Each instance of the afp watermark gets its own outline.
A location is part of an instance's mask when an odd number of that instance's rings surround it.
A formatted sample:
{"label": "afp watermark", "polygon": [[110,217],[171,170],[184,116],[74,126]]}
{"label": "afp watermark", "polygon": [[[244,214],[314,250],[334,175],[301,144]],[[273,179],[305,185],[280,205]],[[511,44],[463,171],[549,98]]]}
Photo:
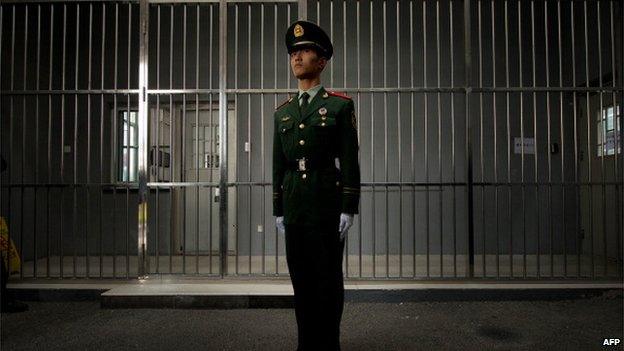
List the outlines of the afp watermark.
{"label": "afp watermark", "polygon": [[617,346],[622,341],[618,338],[605,338],[603,341],[603,346]]}

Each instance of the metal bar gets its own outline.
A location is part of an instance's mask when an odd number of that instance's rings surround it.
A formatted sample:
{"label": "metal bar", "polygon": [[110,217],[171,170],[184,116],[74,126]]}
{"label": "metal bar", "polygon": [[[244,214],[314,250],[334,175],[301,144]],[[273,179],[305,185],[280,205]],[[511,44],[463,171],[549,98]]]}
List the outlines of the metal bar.
{"label": "metal bar", "polygon": [[[238,276],[239,274],[239,254],[240,250],[239,239],[239,227],[238,214],[235,219],[235,235],[236,245],[235,268],[235,275]],[[239,5],[235,3],[235,23],[234,46],[238,51],[238,40],[239,36],[238,32],[239,20]],[[234,61],[234,90],[238,89],[238,55]],[[234,107],[235,105],[235,111],[234,115],[235,120],[234,125],[238,127],[238,94],[234,94],[235,100]],[[238,182],[239,178],[239,169],[238,162],[235,162],[235,178]],[[238,128],[236,128],[236,133],[235,140],[239,140],[238,132]],[[276,238],[278,237],[277,230],[277,226],[275,226],[276,232]],[[238,199],[238,186],[236,194]],[[212,225],[210,231],[212,234]],[[287,79],[288,82],[288,76]],[[211,116],[212,119],[212,113]]]}
{"label": "metal bar", "polygon": [[228,167],[227,163],[228,157],[228,152],[227,148],[228,140],[227,130],[228,125],[227,116],[227,95],[225,90],[227,85],[227,4],[225,0],[220,0],[219,5],[219,103],[219,132],[221,140],[219,146],[220,186],[219,184],[220,216],[220,240],[221,262],[221,276],[227,275],[227,250],[228,226],[227,209],[228,189],[226,185],[228,178]]}
{"label": "metal bar", "polygon": [[[414,93],[410,91],[410,148],[412,171],[412,181],[416,181],[416,175],[414,155],[415,146],[414,141]],[[415,278],[416,274],[416,206],[416,193],[415,188],[412,188],[412,242],[413,240],[412,247],[412,261],[413,265],[412,270],[412,278]],[[414,55],[413,44],[414,31],[413,6],[413,1],[410,1],[410,46],[410,86],[414,86],[414,66],[413,59]]]}
{"label": "metal bar", "polygon": [[[170,182],[170,183],[175,181],[174,169],[176,169],[176,150],[173,136],[174,134],[176,117],[174,112],[173,95],[169,93],[170,124],[169,129],[169,139],[171,147]],[[173,32],[174,16],[173,5],[171,5],[170,8],[169,44],[169,88],[173,88],[173,46],[174,30]],[[175,220],[171,231],[170,238],[169,267],[169,273],[173,273],[173,251],[175,243],[174,239],[178,232],[179,228]],[[177,213],[178,207],[177,203],[178,201],[178,197],[173,197],[173,190],[170,194],[171,203],[175,206],[175,211],[170,211]],[[170,221],[172,216],[170,212]]]}
{"label": "metal bar", "polygon": [[[161,116],[160,100],[161,96],[157,94],[156,99],[156,148],[155,152],[156,164],[156,181],[160,181],[161,177],[160,166],[161,132],[160,126],[164,116]],[[159,205],[160,201],[159,194],[160,196],[159,188],[156,186],[156,236],[155,250],[156,262],[156,273],[160,273],[160,210]],[[161,42],[160,38],[161,28],[161,6],[157,6],[157,19],[156,58],[156,88],[160,89],[160,52]],[[173,202],[170,202],[170,206],[173,207]],[[169,235],[173,235],[172,231]]]}
{"label": "metal bar", "polygon": [[[213,66],[213,48],[212,44],[213,40],[213,12],[214,6],[210,5],[210,29],[209,33],[210,37],[209,58],[210,58],[209,69],[209,74],[210,78],[209,83],[209,87],[212,88]],[[212,234],[213,222],[212,199],[211,201],[209,226],[210,224],[209,237],[209,271],[211,274],[213,270],[212,259]],[[213,102],[213,95],[212,92],[209,96],[209,102],[210,124],[212,126],[214,125],[213,118],[213,108],[212,110]],[[214,155],[214,150],[215,146],[214,144],[215,136],[211,134],[211,143],[210,150],[212,155]],[[213,174],[211,170],[210,175],[210,182],[213,182]],[[209,190],[211,198],[212,198],[213,189],[212,186]],[[212,134],[212,128],[211,131]]]}
{"label": "metal bar", "polygon": [[[373,228],[372,237],[372,277],[376,278],[376,239],[375,220],[376,216],[375,207],[375,188],[373,185],[372,194],[372,206],[371,210],[372,212],[371,217],[372,223],[371,228]],[[373,15],[373,3],[371,0],[370,5],[370,31],[369,35],[370,39],[370,87],[374,86],[373,73],[374,66],[373,45],[373,33],[374,28]],[[371,92],[371,109],[370,107],[371,115],[371,179],[374,183],[375,178],[374,167],[374,133],[375,129],[374,126],[374,94]]]}
{"label": "metal bar", "polygon": [[[402,226],[403,211],[402,200],[403,189],[402,185],[399,185],[399,258],[399,277],[403,277],[403,246],[402,235],[403,231]],[[398,138],[397,142],[398,146],[398,161],[399,183],[401,184],[403,180],[402,174],[401,129],[401,110],[400,105],[401,97],[400,93],[397,93],[397,132]],[[396,42],[400,44],[400,3],[396,2]],[[401,85],[400,45],[397,45],[397,86]],[[346,83],[346,76],[345,81]]]}
{"label": "metal bar", "polygon": [[[562,65],[562,58],[563,54],[562,49],[561,24],[561,4],[560,0],[557,0],[557,23],[558,45],[559,86],[563,86],[562,73],[563,66]],[[564,277],[568,277],[567,262],[567,236],[565,228],[566,210],[565,212],[566,207],[565,192],[566,189],[564,185],[562,188],[562,225],[563,240],[564,270]],[[563,116],[563,94],[561,91],[559,95],[560,129],[561,155],[565,155],[564,121]],[[565,182],[565,158],[561,156],[561,181]]]}
{"label": "metal bar", "polygon": [[[388,140],[387,136],[388,132],[387,123],[387,93],[384,93],[383,98],[384,96],[384,172],[385,170],[384,178],[387,183],[388,180]],[[385,200],[385,213],[384,220],[385,218],[386,254],[386,278],[390,277],[389,276],[389,222],[388,218],[389,214],[388,207],[388,187],[386,186],[384,190]],[[383,53],[383,75],[384,87],[387,86],[387,52],[386,37],[387,33],[386,26],[387,28],[386,1],[383,1],[383,36],[384,40],[383,47],[384,48]]]}
{"label": "metal bar", "polygon": [[[273,25],[274,37],[273,35],[274,50],[273,54],[274,60],[273,64],[274,72],[274,87],[277,87],[277,72],[278,68],[277,63],[277,45],[278,41],[277,36],[277,16],[278,18],[277,4],[274,4],[274,18]],[[276,230],[275,235],[275,275],[279,275],[279,263],[278,259],[279,241],[278,233]],[[273,94],[274,100],[274,106],[277,106],[277,94]],[[238,23],[236,17],[236,24]],[[238,258],[238,251],[236,254]],[[235,41],[237,41],[237,36]]]}
{"label": "metal bar", "polygon": [[[261,4],[261,18],[260,41],[260,86],[262,90],[264,87],[264,21],[264,4]],[[264,220],[265,218],[265,194],[266,192],[264,187],[262,187],[262,204],[261,208],[262,220],[262,275],[266,275],[266,240]],[[260,130],[261,146],[261,158],[262,162],[261,171],[263,183],[265,180],[265,163],[264,140],[264,118],[261,118],[260,122],[261,126]],[[260,109],[262,117],[264,114],[264,93],[261,93],[260,98],[261,99],[260,103],[261,107]]]}
{"label": "metal bar", "polygon": [[[118,2],[115,6],[115,34],[114,57],[114,88],[117,88],[118,68],[118,30],[119,8]],[[117,93],[113,97],[113,114],[112,118],[113,130],[111,134],[115,136],[113,142],[112,142],[116,150],[120,150],[117,144],[119,139],[117,135],[118,131]],[[116,262],[117,258],[116,245],[116,237],[117,233],[116,228],[116,211],[114,208],[113,213],[113,221],[112,219],[113,227],[112,243],[113,261],[113,278],[116,278]],[[116,187],[113,187],[113,207],[116,208],[117,202],[117,198]],[[114,152],[113,160],[112,164],[114,168],[119,166],[116,154],[119,152]],[[114,170],[114,180],[117,182],[118,172]]]}
{"label": "metal bar", "polygon": [[[251,87],[251,11],[251,4],[248,4],[247,9],[247,16],[248,20],[247,27],[247,78],[247,87]],[[249,211],[249,216],[248,220],[249,224],[249,230],[248,234],[249,238],[249,250],[248,265],[249,270],[248,274],[252,275],[252,264],[251,266],[252,258],[252,214],[253,206],[250,206]],[[251,145],[251,95],[247,95],[248,100],[247,109],[248,112],[247,117],[247,140]],[[252,182],[251,163],[251,148],[247,155],[248,182]],[[252,204],[252,187],[250,184],[249,188],[249,198],[248,203]]]}
{"label": "metal bar", "polygon": [[[442,129],[441,122],[442,118],[440,100],[440,93],[436,93],[437,103],[438,133],[438,177],[439,181],[442,181],[442,164],[441,141],[442,137],[441,130]],[[439,0],[436,0],[436,54],[437,62],[436,66],[437,74],[437,85],[440,86],[440,27],[439,4]],[[442,202],[442,194],[441,190],[438,194],[439,218],[440,242],[440,276],[444,277],[443,260],[443,226],[442,215],[443,211]]]}
{"label": "metal bar", "polygon": [[[537,248],[537,277],[541,278],[541,262],[540,258],[541,254],[540,229],[539,203],[539,186],[535,186],[535,190],[536,218]],[[538,182],[538,152],[537,154],[538,146],[537,121],[536,95],[535,90],[532,94],[533,102],[533,131],[535,147],[536,152],[534,158],[534,172],[535,182]],[[533,87],[536,87],[536,76],[535,43],[534,4],[534,0],[531,0],[531,30],[532,52],[532,77]]]}
{"label": "metal bar", "polygon": [[[589,93],[586,93],[585,99],[586,107],[587,135],[587,149],[588,171],[588,181],[592,183],[592,162],[591,129],[591,122],[589,98]],[[593,188],[590,184],[588,187],[589,197],[588,196],[589,204],[589,211],[590,233],[591,239],[590,244],[591,266],[591,278],[595,277],[594,239],[593,222],[593,196],[592,192]],[[583,2],[584,16],[584,33],[585,55],[585,85],[589,87],[589,60],[588,37],[587,8],[587,2]]]}
{"label": "metal bar", "polygon": [[139,89],[144,92],[138,96],[139,103],[138,120],[138,172],[139,190],[138,199],[139,203],[138,208],[138,254],[139,266],[138,275],[139,279],[144,279],[147,275],[149,271],[149,262],[147,249],[148,221],[148,190],[147,186],[148,176],[148,156],[149,148],[148,139],[149,107],[148,96],[144,93],[148,86],[149,46],[149,5],[148,0],[141,0],[139,5],[140,18],[139,63]]}
{"label": "metal bar", "polygon": [[[617,104],[616,99],[616,93],[612,92],[612,105],[614,109],[613,115],[614,115],[615,136],[614,151],[614,180],[622,179],[619,176],[618,152],[622,155],[621,145],[621,141],[624,140],[624,137],[618,138],[618,133],[622,134],[622,115],[624,111],[624,103],[620,103],[619,108],[616,108]],[[610,17],[610,35],[611,57],[612,87],[616,85],[616,78],[615,73],[616,61],[615,54],[616,48],[614,36],[614,18],[613,1],[609,1]],[[616,219],[617,223],[617,233],[618,263],[617,267],[620,277],[622,277],[622,266],[621,221]],[[616,195],[620,193],[618,188],[622,186],[621,184],[617,185],[615,186],[616,200],[616,214],[620,214],[621,198]],[[620,13],[622,13],[622,7],[620,4]],[[621,58],[624,58],[624,54],[622,54]],[[624,30],[622,30],[622,34],[624,35]],[[622,73],[622,69],[620,69],[620,73]]]}
{"label": "metal bar", "polygon": [[[578,183],[579,158],[578,149],[578,144],[577,140],[578,136],[577,131],[577,96],[575,93],[573,97],[574,145],[574,153],[575,165],[574,169],[575,173],[575,182]],[[572,74],[573,80],[571,85],[576,86],[576,71],[575,48],[574,21],[574,3],[570,3],[570,24],[571,42]],[[575,211],[576,221],[576,228],[578,232],[576,236],[577,240],[577,277],[581,279],[581,253],[580,234],[581,229],[580,226],[579,210]],[[576,209],[580,208],[580,186],[576,186]]]}
{"label": "metal bar", "polygon": [[[131,123],[130,96],[129,93],[126,97],[127,108],[126,112],[127,122],[125,122],[127,127],[126,142],[126,165],[128,170],[126,182],[126,233],[125,241],[126,247],[126,278],[129,279],[129,269],[130,265],[129,254],[129,200],[129,189],[127,184],[131,182],[131,171],[132,169],[130,163],[132,149],[130,147],[130,137]],[[131,33],[132,5],[128,3],[128,36],[127,59],[127,88],[131,87],[131,69],[130,71],[131,63]]]}
{"label": "metal bar", "polygon": [[[360,48],[360,1],[358,0],[356,3],[356,46],[357,56],[356,60],[357,64],[357,88],[359,89],[361,85],[360,64],[360,57],[361,53]],[[361,212],[362,214],[361,205],[361,201],[359,205],[360,210],[359,211],[358,222],[359,226],[358,231],[358,243],[359,249],[358,253],[359,275],[360,279],[362,276],[362,225]],[[357,93],[358,103],[358,116],[360,116],[360,106],[361,96],[359,92]],[[358,127],[358,141],[361,140],[360,131],[360,123],[357,123]],[[358,164],[361,164],[361,154],[362,153],[358,152]],[[348,252],[348,245],[346,251]],[[347,255],[347,262],[348,260],[348,254]],[[347,273],[348,276],[348,270]]]}
{"label": "metal bar", "polygon": [[[181,147],[181,180],[187,181],[186,162],[186,155],[187,151],[186,140],[186,131],[187,127],[186,118],[186,94],[183,94],[182,122],[181,127],[182,132]],[[186,195],[187,191],[185,188],[182,192],[182,205],[183,203],[182,218],[182,273],[186,275],[186,258],[187,254],[186,249],[186,215],[187,211],[186,200]],[[183,58],[182,62],[183,88],[186,89],[186,44],[187,32],[186,33],[187,26],[187,6],[183,4],[183,28],[182,32],[183,36],[183,47],[182,54]]]}
{"label": "metal bar", "polygon": [[[99,277],[103,279],[103,225],[103,190],[101,186],[103,182],[104,166],[104,155],[103,151],[104,145],[104,94],[100,94],[100,177],[99,181],[100,185],[99,200],[99,205],[100,209],[99,216],[99,250],[100,254],[99,261]],[[104,68],[105,66],[106,19],[106,4],[102,4],[102,37],[100,57],[101,57],[101,88],[104,89],[105,72]]]}
{"label": "metal bar", "polygon": [[[423,116],[424,124],[424,147],[425,169],[425,183],[429,182],[428,139],[428,97],[426,91],[424,94],[424,112]],[[429,221],[429,188],[427,187],[425,194],[426,199],[425,201],[426,223],[425,227],[426,239],[426,274],[427,278],[430,278],[430,254]],[[422,16],[423,38],[423,86],[427,87],[427,44],[426,11],[426,2],[423,1]]]}
{"label": "metal bar", "polygon": [[[522,206],[522,216],[523,250],[523,278],[526,278],[526,213],[525,209],[524,164],[524,141],[521,144],[521,184]],[[521,10],[521,5],[519,2],[517,10],[518,14],[517,16],[518,22],[518,49],[519,53],[517,57],[522,58],[522,41]],[[523,95],[520,91],[520,122],[521,140],[524,140],[524,120],[523,118],[524,114]],[[523,87],[522,64],[522,60],[519,58],[519,86]]]}
{"label": "metal bar", "polygon": [[[451,103],[451,154],[452,183],[456,183],[455,146],[455,121],[454,98],[454,94],[450,93]],[[454,87],[454,62],[453,29],[453,1],[449,1],[449,35],[450,57],[450,85]],[[457,278],[457,246],[456,223],[456,190],[454,186],[452,189],[453,199],[453,272],[453,277]],[[413,151],[412,154],[412,163],[414,163],[413,158]],[[413,148],[413,140],[412,142],[412,150]],[[412,104],[413,106],[413,99]]]}
{"label": "metal bar", "polygon": [[[91,94],[87,94],[87,154],[86,177],[87,182],[90,182],[91,146]],[[88,238],[89,230],[89,219],[90,195],[88,187],[86,190],[86,210],[85,223],[86,227],[85,234],[85,249],[86,271],[86,278],[89,278],[89,253],[88,248],[89,236]],[[91,83],[92,85],[91,76],[92,60],[91,56],[92,48],[92,34],[93,4],[89,4],[89,42],[88,53],[89,57],[88,70],[88,89],[91,89]]]}
{"label": "metal bar", "polygon": [[[199,96],[196,92],[195,97],[195,124],[196,122],[195,132],[196,174],[196,181],[200,181],[199,174],[200,161],[199,144]],[[199,274],[199,239],[200,225],[199,216],[200,218],[199,185],[196,188],[196,217],[195,215],[196,223],[196,274]],[[195,78],[196,88],[199,88],[199,28],[200,22],[199,9],[200,9],[198,4],[196,7],[196,47]],[[205,150],[205,144],[202,143],[203,148],[201,149]],[[204,150],[200,155],[204,156]],[[205,130],[203,134],[205,141]]]}
{"label": "metal bar", "polygon": [[[480,153],[479,162],[481,182],[485,182],[484,175],[484,150],[483,146],[484,142],[483,135],[483,96],[482,92],[479,92],[479,155]],[[478,39],[478,86],[483,88],[483,74],[482,59],[483,55],[482,44],[482,32],[481,9],[481,1],[479,0],[478,3],[477,21]],[[484,187],[480,187],[481,203],[482,240],[482,267],[483,277],[486,277],[487,273],[486,268],[486,251],[485,240],[486,234],[484,218],[485,218],[484,193]]]}
{"label": "metal bar", "polygon": [[[605,156],[605,151],[607,132],[607,121],[603,119],[603,95],[601,91],[599,94],[599,113],[602,129],[600,133],[601,137],[601,147],[600,145],[601,153],[600,157],[601,167],[601,176],[602,184],[601,182],[602,198],[602,208],[603,250],[604,265],[603,268],[603,275],[607,277],[607,268],[608,264],[607,255],[607,243],[606,236],[607,238],[606,225],[606,207],[605,170],[604,160]],[[597,10],[597,26],[598,56],[599,86],[603,86],[602,73],[602,39],[601,34],[602,28],[601,24],[600,1],[596,2]],[[589,112],[588,114],[588,120],[589,118]]]}
{"label": "metal bar", "polygon": [[[176,4],[209,3],[214,4],[219,3],[219,0],[150,0],[149,4]],[[67,0],[4,0],[2,4],[41,3],[43,2],[48,3],[67,3]],[[72,0],[72,2],[81,3],[87,2],[88,3],[115,3],[119,0]],[[266,0],[226,0],[225,3],[266,3]],[[272,0],[271,3],[296,3],[298,0]],[[135,4],[139,4],[140,0],[125,0],[124,3]]]}
{"label": "metal bar", "polygon": [[[496,63],[495,18],[495,9],[494,0],[491,3],[491,36],[492,48],[491,52],[492,66],[492,86],[497,87],[496,76]],[[499,188],[495,186],[494,191],[495,200],[494,202],[495,206],[496,240],[496,277],[500,280],[500,244],[499,225],[498,202],[499,204],[498,194]],[[498,161],[497,144],[498,146],[497,137],[497,122],[496,93],[492,94],[493,103],[492,101],[493,124],[494,138],[493,142],[494,148],[494,182],[498,182]]]}
{"label": "metal bar", "polygon": [[471,138],[472,128],[470,124],[469,103],[471,80],[471,71],[472,67],[471,60],[471,12],[470,0],[464,0],[464,43],[465,89],[465,106],[466,144],[467,178],[468,184],[467,188],[468,226],[468,241],[469,253],[468,278],[474,278],[474,228],[473,207],[472,162],[472,149]]}
{"label": "metal bar", "polygon": [[[37,240],[37,189],[33,189],[34,197],[33,218],[36,218],[33,222],[33,276],[36,280],[37,276],[38,261]],[[36,55],[37,59],[36,67],[36,88],[39,89],[40,65],[41,28],[41,5],[37,5],[37,51]],[[36,96],[35,129],[35,140],[39,141],[39,96]],[[38,144],[35,148],[35,163],[34,182],[38,183],[39,153]]]}
{"label": "metal bar", "polygon": [[[78,96],[74,94],[74,124],[73,147],[73,182],[77,184],[77,157],[78,149],[77,145],[78,135]],[[76,262],[77,258],[76,245],[77,217],[76,192],[76,188],[73,188],[73,194],[72,237],[73,259],[72,263],[73,269],[72,277],[76,279]],[[76,4],[76,38],[75,61],[75,89],[78,89],[79,56],[79,45],[80,41],[79,37],[80,31],[80,4]]]}
{"label": "metal bar", "polygon": [[[548,206],[548,212],[550,248],[550,277],[554,277],[554,264],[553,241],[552,218],[552,178],[551,153],[548,152]],[[547,3],[544,3],[544,27],[546,62],[549,63],[549,52],[548,29],[548,12]],[[550,95],[548,91],[546,94],[547,114],[547,129],[548,133],[547,140],[547,150],[550,150],[551,142],[550,106]],[[546,86],[550,86],[550,75],[549,66],[547,63],[546,68]]]}
{"label": "metal bar", "polygon": [[[48,95],[48,125],[47,148],[47,158],[48,182],[51,182],[52,169],[51,160],[51,155],[52,115],[52,99],[50,95]],[[47,207],[46,212],[46,243],[47,247],[46,268],[46,277],[50,279],[50,256],[51,256],[49,228],[50,228],[49,222],[50,216],[50,192],[48,189],[46,200]],[[49,31],[50,35],[49,72],[52,72],[54,52],[53,50],[54,46],[54,5],[51,3],[50,10],[50,27]],[[53,75],[50,73],[49,80],[49,88],[53,87],[52,86]],[[0,33],[0,41],[2,37]]]}

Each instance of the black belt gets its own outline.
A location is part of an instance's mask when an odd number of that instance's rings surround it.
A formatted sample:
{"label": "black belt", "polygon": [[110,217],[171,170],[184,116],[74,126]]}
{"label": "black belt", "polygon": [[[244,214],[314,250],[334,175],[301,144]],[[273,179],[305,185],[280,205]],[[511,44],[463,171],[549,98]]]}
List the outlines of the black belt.
{"label": "black belt", "polygon": [[303,158],[288,162],[288,169],[295,171],[308,171],[323,168],[331,167],[335,167],[335,159],[325,159],[327,158],[319,159],[310,159],[303,157]]}

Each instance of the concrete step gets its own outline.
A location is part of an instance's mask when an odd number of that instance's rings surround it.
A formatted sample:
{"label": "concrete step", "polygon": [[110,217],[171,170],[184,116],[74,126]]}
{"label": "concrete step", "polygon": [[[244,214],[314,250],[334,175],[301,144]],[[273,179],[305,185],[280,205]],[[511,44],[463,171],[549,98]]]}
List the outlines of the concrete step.
{"label": "concrete step", "polygon": [[[292,308],[294,302],[291,282],[287,279],[250,279],[246,280],[234,279],[161,279],[110,281],[53,281],[19,282],[8,284],[9,291],[18,299],[28,301],[52,301],[99,300],[103,308]],[[622,281],[555,281],[386,281],[345,281],[345,302],[388,302],[393,303],[435,301],[500,301],[523,300],[556,300],[586,298],[604,295],[611,296],[622,296],[624,285]]]}

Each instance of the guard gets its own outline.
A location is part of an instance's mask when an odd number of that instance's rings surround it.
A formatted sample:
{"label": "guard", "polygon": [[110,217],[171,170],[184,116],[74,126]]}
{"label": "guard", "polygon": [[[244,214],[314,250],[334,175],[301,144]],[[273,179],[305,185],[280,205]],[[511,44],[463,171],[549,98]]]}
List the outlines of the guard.
{"label": "guard", "polygon": [[273,171],[273,212],[278,230],[285,233],[287,261],[295,296],[295,312],[298,330],[298,350],[340,350],[340,324],[344,301],[342,261],[344,249],[344,239],[358,209],[360,190],[360,173],[358,159],[357,121],[353,100],[345,95],[328,91],[320,84],[320,74],[333,54],[333,46],[327,34],[316,24],[305,21],[297,21],[288,28],[285,37],[285,42],[290,58],[291,69],[298,81],[299,92],[280,105],[274,113]]}

